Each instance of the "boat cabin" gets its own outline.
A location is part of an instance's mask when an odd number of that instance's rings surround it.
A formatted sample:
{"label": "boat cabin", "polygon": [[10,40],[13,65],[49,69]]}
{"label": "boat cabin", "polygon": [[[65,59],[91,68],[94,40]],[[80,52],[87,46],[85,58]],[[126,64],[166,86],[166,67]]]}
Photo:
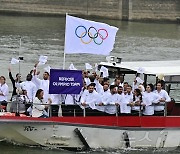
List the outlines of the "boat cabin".
{"label": "boat cabin", "polygon": [[124,81],[128,81],[129,79],[133,82],[133,78],[138,77],[142,78],[144,80],[144,84],[151,83],[157,83],[158,80],[162,80],[164,84],[164,88],[168,93],[170,96],[172,101],[171,102],[167,104],[167,115],[180,115],[180,86],[179,88],[180,80],[180,60],[162,61],[141,61],[123,62],[121,58],[120,58],[112,56],[106,58],[107,62],[101,62],[98,67],[101,68],[101,66],[108,68],[109,74],[109,78],[113,78],[113,79],[117,76],[118,76],[122,77]]}

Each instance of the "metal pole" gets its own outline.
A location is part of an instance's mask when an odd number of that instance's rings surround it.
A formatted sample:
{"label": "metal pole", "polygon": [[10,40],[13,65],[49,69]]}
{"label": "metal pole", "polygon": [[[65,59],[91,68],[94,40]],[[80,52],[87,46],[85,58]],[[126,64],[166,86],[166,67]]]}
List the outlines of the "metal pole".
{"label": "metal pole", "polygon": [[20,56],[21,44],[21,38],[20,36],[19,49],[18,55],[19,63],[19,74],[20,72]]}
{"label": "metal pole", "polygon": [[64,50],[64,54],[63,63],[63,69],[65,69],[65,55],[66,55]]}

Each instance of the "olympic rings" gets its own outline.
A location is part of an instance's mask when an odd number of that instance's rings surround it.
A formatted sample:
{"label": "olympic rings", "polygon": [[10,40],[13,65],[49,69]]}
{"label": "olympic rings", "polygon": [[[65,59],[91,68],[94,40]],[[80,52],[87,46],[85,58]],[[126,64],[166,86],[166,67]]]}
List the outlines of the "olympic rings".
{"label": "olympic rings", "polygon": [[[75,33],[78,38],[82,38],[86,36],[87,32],[87,29],[83,26],[78,26],[75,31]],[[82,36],[77,35],[77,31],[80,27],[84,28],[85,31],[83,36],[81,35]]]}
{"label": "olympic rings", "polygon": [[[82,39],[85,33],[85,32],[81,34],[81,38],[80,38],[82,43],[87,44],[89,44],[92,40],[92,38],[90,38],[90,41],[86,42],[82,41],[84,40]],[[91,36],[93,35],[89,32],[88,31],[88,36],[91,35]]]}
{"label": "olympic rings", "polygon": [[[98,36],[98,32],[95,28],[91,26],[88,30],[88,36],[93,39],[97,38]],[[89,33],[91,29],[93,29],[97,32],[94,34],[97,34],[93,36],[95,37],[90,36]]]}
{"label": "olympic rings", "polygon": [[[99,44],[96,40],[96,38],[93,39],[93,40],[95,44],[100,45],[103,43],[103,39],[102,38],[100,43]],[[99,33],[100,38],[104,37]],[[98,33],[97,34],[98,36]],[[96,34],[95,33],[95,35],[96,35]]]}
{"label": "olympic rings", "polygon": [[101,34],[99,32],[101,31],[105,31],[106,33],[106,37],[105,35],[104,39],[102,35],[99,36],[103,39],[101,40],[105,40],[108,36],[108,33],[106,29],[100,29],[98,30],[98,34]]}
{"label": "olympic rings", "polygon": [[[81,25],[79,26],[75,29],[75,34],[79,39],[80,37],[80,39],[83,44],[90,44],[92,41],[92,39],[94,43],[98,45],[101,45],[105,39],[106,40],[108,37],[108,33],[106,29],[102,28],[98,29],[98,30],[94,27],[92,26],[88,28],[88,31],[87,28],[84,26]],[[87,38],[87,35],[90,39],[87,41],[83,41]],[[86,35],[86,38],[85,37]]]}

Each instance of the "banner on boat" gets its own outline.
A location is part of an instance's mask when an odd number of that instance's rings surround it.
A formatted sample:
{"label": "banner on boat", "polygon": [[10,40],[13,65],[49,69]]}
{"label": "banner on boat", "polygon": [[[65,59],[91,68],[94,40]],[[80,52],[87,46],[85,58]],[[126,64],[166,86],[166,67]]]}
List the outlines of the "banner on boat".
{"label": "banner on boat", "polygon": [[82,88],[83,82],[82,75],[82,71],[78,70],[67,70],[51,69],[50,72],[50,78],[49,93],[52,94],[79,94]]}
{"label": "banner on boat", "polygon": [[66,16],[66,23],[65,42],[65,53],[85,53],[103,55],[109,55],[113,48],[115,41],[115,37],[118,30],[118,28],[107,24],[88,20],[83,19],[67,15]]}

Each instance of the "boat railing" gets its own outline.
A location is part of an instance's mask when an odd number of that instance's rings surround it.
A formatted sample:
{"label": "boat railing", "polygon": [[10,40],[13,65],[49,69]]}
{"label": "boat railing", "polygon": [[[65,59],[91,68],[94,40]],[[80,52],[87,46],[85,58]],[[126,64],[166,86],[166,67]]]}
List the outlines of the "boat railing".
{"label": "boat railing", "polygon": [[[85,117],[88,116],[111,116],[121,116],[120,109],[120,107],[116,105],[105,105],[101,106],[97,105],[94,106],[94,109],[92,109],[88,106],[85,107],[79,104],[65,104],[61,103],[59,104],[35,104],[38,105],[44,105],[49,106],[45,110],[47,113],[49,117],[55,116],[59,117],[64,116],[70,116],[74,117],[81,116]],[[32,108],[33,104],[29,102],[23,103],[24,102],[20,102],[16,101],[18,102],[5,102],[8,104],[4,105],[0,105],[0,112],[4,112],[7,111],[15,113],[21,113],[27,114],[27,110],[29,110],[30,113],[32,110]],[[167,103],[162,104],[158,103],[159,104],[153,104],[149,106],[164,106],[164,111],[162,111],[164,116],[167,116]],[[115,112],[111,114],[106,112],[105,110],[104,110],[107,107],[111,107],[109,106],[114,106],[115,108]],[[140,108],[138,116],[143,116],[143,113],[144,107],[140,105]],[[97,106],[102,107],[102,109],[103,111],[97,110]],[[133,115],[132,113],[129,115]],[[31,115],[31,114],[32,113],[28,114]],[[17,115],[19,114],[15,114]],[[104,106],[104,109],[103,108]]]}

